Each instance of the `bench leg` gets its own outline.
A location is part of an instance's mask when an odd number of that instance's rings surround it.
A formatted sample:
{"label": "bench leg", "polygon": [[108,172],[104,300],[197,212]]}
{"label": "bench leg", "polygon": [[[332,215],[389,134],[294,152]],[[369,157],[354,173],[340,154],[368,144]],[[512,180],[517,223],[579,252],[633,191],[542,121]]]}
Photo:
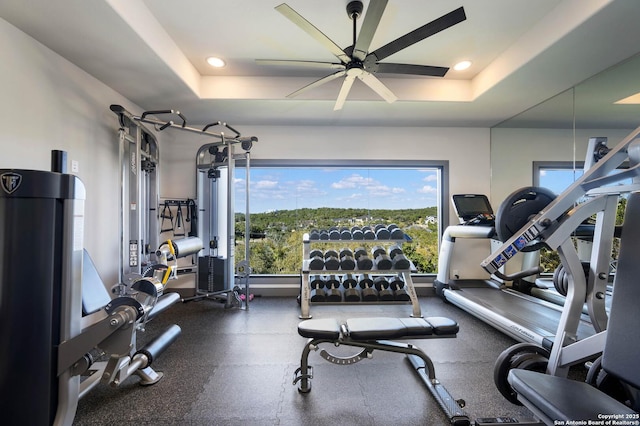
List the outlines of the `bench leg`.
{"label": "bench leg", "polygon": [[434,398],[438,403],[443,411],[448,417],[452,425],[457,426],[466,426],[470,425],[470,416],[462,409],[465,404],[464,400],[455,400],[444,386],[436,379],[433,365],[430,359],[423,353],[421,354],[408,354],[407,358],[412,365],[415,371],[425,384],[427,388]]}
{"label": "bench leg", "polygon": [[302,393],[308,393],[311,389],[311,380],[313,377],[313,370],[307,361],[311,350],[317,350],[317,345],[323,342],[327,342],[326,340],[310,339],[304,347],[301,357],[300,367],[294,372],[294,377],[293,384],[300,382],[298,386],[298,391]]}

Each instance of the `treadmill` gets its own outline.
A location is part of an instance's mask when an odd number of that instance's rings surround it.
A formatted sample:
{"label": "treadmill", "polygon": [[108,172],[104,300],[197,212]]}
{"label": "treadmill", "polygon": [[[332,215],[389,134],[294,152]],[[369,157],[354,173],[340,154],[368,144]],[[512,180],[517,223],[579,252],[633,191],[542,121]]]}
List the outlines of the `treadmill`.
{"label": "treadmill", "polygon": [[[536,344],[550,350],[555,338],[563,307],[558,305],[512,289],[483,271],[476,277],[458,277],[452,264],[457,239],[474,239],[491,240],[496,236],[493,210],[486,196],[475,194],[453,195],[453,203],[462,224],[447,227],[443,235],[438,266],[438,272],[434,285],[437,294],[447,301],[466,311],[518,341]],[[593,335],[595,332],[588,315],[582,314],[577,332],[578,341]],[[537,265],[538,257],[536,253],[524,253],[523,258],[523,270]],[[482,259],[475,260],[471,257],[465,257],[463,262],[474,262],[479,265]]]}

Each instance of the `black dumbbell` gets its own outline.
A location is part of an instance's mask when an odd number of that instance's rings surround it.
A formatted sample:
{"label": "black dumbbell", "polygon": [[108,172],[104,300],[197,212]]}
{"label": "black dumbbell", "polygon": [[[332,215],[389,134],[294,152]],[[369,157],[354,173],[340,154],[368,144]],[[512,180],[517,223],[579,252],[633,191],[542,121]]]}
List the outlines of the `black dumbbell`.
{"label": "black dumbbell", "polygon": [[399,276],[395,276],[389,280],[390,288],[394,294],[394,299],[397,301],[410,301],[410,297],[405,289],[405,283],[403,279]]}
{"label": "black dumbbell", "polygon": [[339,240],[341,235],[339,230],[335,227],[333,227],[329,229],[329,240]]}
{"label": "black dumbbell", "polygon": [[397,240],[403,240],[404,238],[404,232],[395,224],[391,224],[387,226],[387,228],[390,233],[390,239]]}
{"label": "black dumbbell", "polygon": [[403,250],[402,250],[401,246],[396,244],[389,247],[389,255],[391,258],[392,259],[398,254],[403,254]]}
{"label": "black dumbbell", "polygon": [[395,245],[391,247],[389,253],[392,260],[392,268],[395,269],[406,270],[410,269],[411,265],[409,260],[403,253],[402,249],[399,245]]}
{"label": "black dumbbell", "polygon": [[335,275],[329,275],[325,282],[326,294],[326,298],[327,302],[342,302],[342,293],[340,290],[340,282]]}
{"label": "black dumbbell", "polygon": [[324,256],[324,262],[325,270],[330,271],[334,271],[340,269],[340,261],[338,255],[338,251],[331,249],[325,251]]}
{"label": "black dumbbell", "polygon": [[350,240],[352,239],[352,235],[350,230],[348,228],[344,227],[340,229],[340,239],[343,240]]}
{"label": "black dumbbell", "polygon": [[321,230],[319,233],[319,239],[322,240],[329,240],[329,232],[326,230]]}
{"label": "black dumbbell", "polygon": [[376,245],[378,246],[373,246],[371,250],[372,258],[374,259],[378,257],[380,255],[386,255],[387,253],[386,249],[382,246]]}
{"label": "black dumbbell", "polygon": [[314,275],[310,277],[311,296],[310,299],[311,302],[326,302],[326,293],[324,289],[325,283],[324,278],[320,275]]}
{"label": "black dumbbell", "polygon": [[353,252],[348,248],[341,249],[339,254],[340,264],[340,268],[343,270],[354,270],[356,266],[355,260],[353,256]]}
{"label": "black dumbbell", "polygon": [[310,240],[319,240],[320,238],[320,232],[316,229],[312,229],[310,232],[309,237],[310,235]]}
{"label": "black dumbbell", "polygon": [[384,301],[394,301],[394,293],[390,288],[390,284],[385,276],[377,276],[374,280],[374,286],[378,293],[379,300]]}
{"label": "black dumbbell", "polygon": [[377,270],[390,270],[392,266],[392,262],[391,258],[387,255],[386,250],[381,246],[374,246],[372,249],[372,256],[374,260]]}
{"label": "black dumbbell", "polygon": [[310,255],[309,270],[320,270],[324,269],[325,262],[324,261],[324,256],[321,250],[315,249],[310,251]]}
{"label": "black dumbbell", "polygon": [[361,297],[360,292],[358,288],[358,283],[353,274],[345,274],[342,279],[342,286],[344,290],[344,298],[346,302],[359,302],[362,300]]}
{"label": "black dumbbell", "polygon": [[397,254],[392,260],[392,268],[396,270],[406,270],[410,269],[411,265],[411,264],[408,258],[403,254]]}
{"label": "black dumbbell", "polygon": [[381,240],[388,240],[390,237],[390,233],[385,225],[384,225],[378,224],[380,225],[376,225],[375,231],[376,239]]}
{"label": "black dumbbell", "polygon": [[358,283],[362,290],[361,295],[362,293],[362,300],[366,302],[373,301],[378,301],[378,292],[373,286],[373,281],[368,274],[362,274]]}
{"label": "black dumbbell", "polygon": [[366,226],[362,228],[362,229],[364,240],[375,240],[375,234],[373,230],[368,226]]}
{"label": "black dumbbell", "polygon": [[362,240],[364,239],[364,235],[362,229],[361,231],[360,227],[355,226],[351,228],[351,233],[353,241],[354,240]]}
{"label": "black dumbbell", "polygon": [[364,248],[360,247],[354,251],[354,257],[356,261],[358,269],[363,270],[371,270],[373,267],[373,261],[368,257],[367,252]]}

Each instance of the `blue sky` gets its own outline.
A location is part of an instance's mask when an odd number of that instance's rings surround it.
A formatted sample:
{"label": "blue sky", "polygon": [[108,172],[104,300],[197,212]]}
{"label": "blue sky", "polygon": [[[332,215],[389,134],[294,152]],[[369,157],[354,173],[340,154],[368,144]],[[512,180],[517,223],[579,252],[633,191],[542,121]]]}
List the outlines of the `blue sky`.
{"label": "blue sky", "polygon": [[561,193],[576,180],[581,177],[583,173],[582,169],[573,170],[569,169],[547,169],[545,170],[541,170],[539,180],[539,186],[552,190],[557,196]]}
{"label": "blue sky", "polygon": [[[437,173],[435,169],[334,168],[266,168],[252,167],[250,173],[250,188],[251,194],[250,211],[254,213],[278,210],[289,210],[300,208],[336,207],[341,208],[391,209],[436,207],[438,190]],[[244,170],[239,168],[236,172],[236,211],[244,211],[244,196],[245,189]]]}
{"label": "blue sky", "polygon": [[[438,182],[436,169],[398,169],[371,168],[287,167],[270,168],[251,167],[251,190],[250,211],[254,213],[301,208],[335,207],[344,208],[388,209],[419,208],[437,206]],[[582,175],[582,170],[558,169],[541,170],[539,185],[559,194]],[[240,212],[244,211],[245,189],[244,169],[239,167],[236,171],[236,211]]]}

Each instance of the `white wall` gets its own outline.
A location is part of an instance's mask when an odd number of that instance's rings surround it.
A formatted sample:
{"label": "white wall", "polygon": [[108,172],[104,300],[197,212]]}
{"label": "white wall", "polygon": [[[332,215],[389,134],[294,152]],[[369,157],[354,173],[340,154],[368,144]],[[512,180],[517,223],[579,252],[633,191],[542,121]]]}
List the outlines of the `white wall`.
{"label": "white wall", "polygon": [[128,100],[0,18],[0,51],[3,55],[0,70],[0,148],[0,168],[12,168],[50,170],[51,149],[67,150],[69,163],[75,159],[79,164],[78,175],[88,189],[85,210],[85,244],[107,286],[117,282],[119,250],[120,185],[117,130],[118,126],[117,117],[109,109],[109,104],[118,103],[134,111],[138,110]]}
{"label": "white wall", "polygon": [[[317,127],[239,126],[229,123],[245,136],[257,136],[260,140],[252,145],[251,159],[287,160],[304,159],[333,160],[449,160],[450,193],[468,192],[489,194],[490,189],[490,129],[474,128],[432,128],[340,127]],[[161,148],[161,196],[166,198],[177,197],[195,197],[195,158],[198,147],[216,140],[168,129],[173,140],[164,136]],[[457,223],[455,212],[450,210],[450,222]]]}
{"label": "white wall", "polygon": [[613,147],[625,137],[632,130],[592,129],[577,129],[575,133],[570,129],[531,129],[509,128],[493,128],[491,132],[491,201],[496,211],[502,201],[515,190],[533,184],[533,161],[584,161],[589,137],[608,137],[608,147]]}

